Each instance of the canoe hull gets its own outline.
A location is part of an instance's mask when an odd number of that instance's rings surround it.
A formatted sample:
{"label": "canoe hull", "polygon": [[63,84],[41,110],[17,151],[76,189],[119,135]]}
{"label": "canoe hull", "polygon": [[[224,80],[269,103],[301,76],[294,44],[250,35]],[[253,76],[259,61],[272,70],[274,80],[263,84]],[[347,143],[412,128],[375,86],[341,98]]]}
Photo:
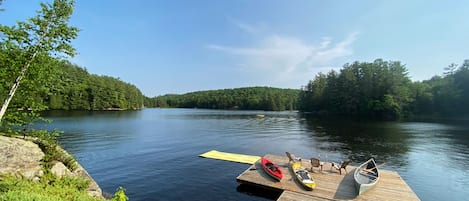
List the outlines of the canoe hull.
{"label": "canoe hull", "polygon": [[283,178],[283,174],[279,167],[275,164],[269,160],[263,157],[261,159],[261,163],[263,168],[266,173],[276,180],[279,181]]}
{"label": "canoe hull", "polygon": [[380,176],[378,168],[373,158],[371,158],[356,168],[354,174],[355,185],[357,190],[358,195],[359,195],[374,187],[377,183],[379,180],[379,176]]}
{"label": "canoe hull", "polygon": [[306,169],[302,166],[301,162],[297,161],[291,163],[291,168],[294,174],[297,181],[307,190],[313,190],[316,186],[316,184],[313,178]]}

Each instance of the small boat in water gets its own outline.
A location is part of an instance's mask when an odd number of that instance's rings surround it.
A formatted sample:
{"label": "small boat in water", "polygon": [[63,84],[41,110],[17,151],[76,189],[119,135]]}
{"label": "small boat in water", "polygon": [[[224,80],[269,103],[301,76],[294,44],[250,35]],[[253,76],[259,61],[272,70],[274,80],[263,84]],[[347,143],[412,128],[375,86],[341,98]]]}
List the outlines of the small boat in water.
{"label": "small boat in water", "polygon": [[370,189],[376,185],[379,179],[379,172],[378,167],[375,162],[373,158],[372,158],[367,161],[356,168],[354,174],[354,178],[357,190],[359,195]]}
{"label": "small boat in water", "polygon": [[283,174],[279,167],[275,164],[266,158],[264,157],[261,158],[261,163],[264,170],[272,177],[278,181],[279,181],[283,178]]}
{"label": "small boat in water", "polygon": [[306,169],[306,168],[303,167],[300,161],[293,161],[291,164],[291,168],[296,178],[307,190],[311,190],[315,188],[316,186],[316,184],[313,178]]}

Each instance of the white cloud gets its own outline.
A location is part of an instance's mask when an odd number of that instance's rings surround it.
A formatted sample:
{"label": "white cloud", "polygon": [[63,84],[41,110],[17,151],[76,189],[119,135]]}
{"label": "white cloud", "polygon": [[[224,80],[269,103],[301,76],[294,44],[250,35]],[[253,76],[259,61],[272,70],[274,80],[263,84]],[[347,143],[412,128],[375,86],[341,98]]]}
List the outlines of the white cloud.
{"label": "white cloud", "polygon": [[275,35],[262,38],[259,43],[249,47],[237,47],[212,44],[206,47],[229,54],[239,56],[241,65],[238,65],[241,70],[246,71],[251,74],[256,74],[261,79],[268,79],[278,84],[291,82],[293,80],[298,80],[302,83],[312,78],[314,72],[316,73],[325,69],[332,69],[331,64],[334,60],[349,56],[353,54],[352,44],[356,40],[358,33],[354,32],[349,34],[345,39],[333,44],[333,39],[329,37],[322,38],[320,43],[316,44],[308,44],[298,38]]}
{"label": "white cloud", "polygon": [[332,38],[328,37],[323,37],[322,40],[321,44],[320,42],[320,47],[323,48],[324,48],[328,47],[331,42],[332,42]]}

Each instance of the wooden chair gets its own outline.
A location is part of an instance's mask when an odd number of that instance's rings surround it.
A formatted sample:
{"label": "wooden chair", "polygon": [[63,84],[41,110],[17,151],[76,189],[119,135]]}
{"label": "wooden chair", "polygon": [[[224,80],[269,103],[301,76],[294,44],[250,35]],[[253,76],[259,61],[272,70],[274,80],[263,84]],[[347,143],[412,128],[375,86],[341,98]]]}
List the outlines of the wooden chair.
{"label": "wooden chair", "polygon": [[301,158],[300,157],[296,157],[296,156],[288,152],[285,152],[288,158],[289,158],[289,162],[292,161],[301,161]]}
{"label": "wooden chair", "polygon": [[311,172],[313,172],[313,167],[317,167],[321,169],[319,170],[322,171],[324,163],[325,162],[321,162],[319,158],[312,158],[310,159],[311,165]]}
{"label": "wooden chair", "polygon": [[331,169],[331,171],[333,167],[334,168],[339,171],[340,175],[341,173],[341,169],[344,169],[347,174],[346,166],[347,167],[351,161],[348,159],[345,160],[340,163],[340,165],[337,163],[332,162]]}

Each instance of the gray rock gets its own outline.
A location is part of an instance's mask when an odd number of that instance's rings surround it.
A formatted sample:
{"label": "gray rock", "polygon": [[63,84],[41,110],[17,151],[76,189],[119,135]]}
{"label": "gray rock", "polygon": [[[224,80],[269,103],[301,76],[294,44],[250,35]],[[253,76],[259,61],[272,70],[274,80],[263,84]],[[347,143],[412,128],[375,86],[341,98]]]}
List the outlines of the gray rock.
{"label": "gray rock", "polygon": [[15,138],[11,138],[3,136],[0,136],[0,174],[9,173],[16,174],[20,174],[28,178],[32,179],[37,176],[42,176],[42,168],[40,164],[40,160],[44,157],[44,154],[37,144],[30,141]]}
{"label": "gray rock", "polygon": [[70,176],[71,174],[70,170],[61,162],[56,162],[51,168],[51,172],[57,176],[59,178],[63,177],[64,176]]}
{"label": "gray rock", "polygon": [[[40,161],[45,155],[39,147],[38,145],[28,140],[6,137],[0,135],[0,174],[9,173],[22,175],[34,181],[39,181],[43,173]],[[61,162],[56,162],[51,169],[51,170],[56,176],[61,177],[65,175],[70,176],[77,176],[91,181],[87,190],[88,194],[95,197],[103,198],[101,188],[81,165],[77,162],[77,169],[72,172]],[[56,147],[66,155],[71,155],[60,147]]]}

